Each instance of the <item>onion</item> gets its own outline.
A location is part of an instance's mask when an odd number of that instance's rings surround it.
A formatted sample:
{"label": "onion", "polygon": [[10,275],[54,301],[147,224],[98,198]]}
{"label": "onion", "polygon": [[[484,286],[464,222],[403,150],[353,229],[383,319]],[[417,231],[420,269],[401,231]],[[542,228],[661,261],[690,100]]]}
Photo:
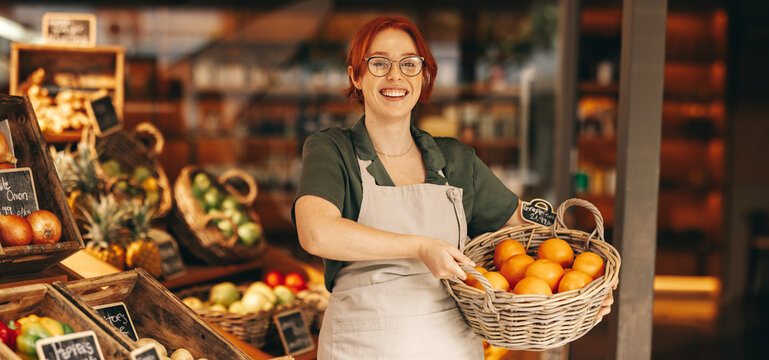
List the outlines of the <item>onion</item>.
{"label": "onion", "polygon": [[17,160],[13,155],[10,150],[9,145],[7,141],[4,136],[0,136],[0,162],[7,162],[12,164],[16,164]]}
{"label": "onion", "polygon": [[32,240],[32,228],[26,219],[17,215],[5,215],[0,217],[0,242],[5,246],[19,246],[28,245]]}
{"label": "onion", "polygon": [[59,242],[61,235],[61,224],[58,218],[54,214],[47,210],[38,210],[30,214],[26,218],[30,225],[33,233],[32,238],[32,244],[53,244]]}

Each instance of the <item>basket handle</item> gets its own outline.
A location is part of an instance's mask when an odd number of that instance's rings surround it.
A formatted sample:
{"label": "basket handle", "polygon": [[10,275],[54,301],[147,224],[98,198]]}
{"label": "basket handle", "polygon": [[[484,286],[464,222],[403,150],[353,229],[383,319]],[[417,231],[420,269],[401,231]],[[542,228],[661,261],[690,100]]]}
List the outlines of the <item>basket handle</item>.
{"label": "basket handle", "polygon": [[557,211],[556,220],[552,227],[553,231],[553,236],[557,238],[556,231],[563,229],[568,229],[563,220],[563,215],[568,208],[572,206],[580,206],[589,210],[594,216],[596,224],[596,227],[590,235],[586,239],[586,249],[589,249],[590,241],[597,233],[599,240],[604,241],[604,225],[602,216],[599,210],[591,203],[585,200],[577,198],[573,198],[565,201],[560,205]]}
{"label": "basket handle", "polygon": [[154,143],[148,154],[150,158],[155,158],[161,154],[163,150],[164,146],[164,138],[162,134],[155,126],[148,122],[142,122],[136,126],[135,131],[139,133],[147,134],[154,138]]}
{"label": "basket handle", "polygon": [[231,224],[233,231],[233,235],[224,242],[230,248],[234,248],[236,243],[238,239],[237,224],[227,217],[222,213],[218,211],[212,211],[204,216],[201,220],[202,227],[207,227],[213,220],[217,219],[228,222]]}
{"label": "basket handle", "polygon": [[[239,203],[247,206],[251,206],[255,200],[258,194],[258,187],[254,178],[243,170],[235,168],[230,168],[219,176],[218,181],[227,191],[235,196]],[[248,185],[248,192],[244,195],[227,182],[234,178],[240,178]]]}
{"label": "basket handle", "polygon": [[[477,270],[473,267],[464,263],[457,263],[463,271],[469,275],[472,275],[482,286],[485,290],[483,305],[484,311],[493,312],[496,316],[496,320],[499,321],[501,316],[493,304],[493,302],[496,298],[494,290],[488,280]],[[458,282],[462,282],[460,279],[454,279]]]}

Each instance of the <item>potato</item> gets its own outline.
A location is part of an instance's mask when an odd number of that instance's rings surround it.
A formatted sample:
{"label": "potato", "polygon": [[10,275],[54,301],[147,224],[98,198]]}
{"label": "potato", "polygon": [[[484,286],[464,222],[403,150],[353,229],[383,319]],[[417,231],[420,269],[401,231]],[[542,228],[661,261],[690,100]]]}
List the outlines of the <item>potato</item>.
{"label": "potato", "polygon": [[171,360],[195,360],[194,358],[189,351],[183,348],[180,348],[173,352],[174,353],[170,356]]}
{"label": "potato", "polygon": [[137,339],[136,343],[138,347],[142,347],[151,344],[155,346],[158,352],[161,356],[166,356],[168,355],[165,346],[164,346],[155,340],[150,338],[142,338],[138,340]]}

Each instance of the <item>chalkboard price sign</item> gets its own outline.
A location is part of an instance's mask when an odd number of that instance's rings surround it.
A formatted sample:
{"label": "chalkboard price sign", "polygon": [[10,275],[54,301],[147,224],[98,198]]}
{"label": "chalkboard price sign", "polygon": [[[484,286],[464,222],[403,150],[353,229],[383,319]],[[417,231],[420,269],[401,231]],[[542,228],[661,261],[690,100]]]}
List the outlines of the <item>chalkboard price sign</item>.
{"label": "chalkboard price sign", "polygon": [[107,135],[122,128],[122,124],[115,109],[111,96],[108,95],[96,98],[86,102],[86,109],[95,127],[97,135],[103,136]]}
{"label": "chalkboard price sign", "polygon": [[277,327],[282,343],[287,354],[296,355],[312,350],[315,346],[310,334],[307,324],[303,320],[300,310],[297,309],[280,313],[273,316],[273,319]]}
{"label": "chalkboard price sign", "polygon": [[161,356],[158,353],[154,345],[148,345],[141,348],[135,350],[130,353],[131,360],[161,360]]}
{"label": "chalkboard price sign", "polygon": [[31,169],[29,168],[19,168],[17,169],[6,169],[0,170],[0,215],[18,215],[24,217],[39,209]]}
{"label": "chalkboard price sign", "polygon": [[522,202],[521,215],[524,220],[534,224],[542,225],[548,227],[553,225],[557,216],[552,210],[552,205],[544,199],[535,199],[530,202]]}
{"label": "chalkboard price sign", "polygon": [[135,329],[127,309],[123,302],[118,302],[116,303],[107,304],[93,307],[96,311],[96,312],[121,332],[130,338],[135,341],[138,340]]}
{"label": "chalkboard price sign", "polygon": [[72,360],[104,360],[101,349],[93,330],[70,334],[38,340],[35,345],[37,354],[40,360],[59,360],[63,359]]}
{"label": "chalkboard price sign", "polygon": [[170,240],[157,242],[161,258],[161,266],[163,273],[165,279],[169,279],[183,275],[186,271],[184,263],[183,263],[176,244]]}
{"label": "chalkboard price sign", "polygon": [[96,16],[92,14],[60,13],[45,13],[43,17],[42,32],[43,38],[46,43],[79,46],[94,46],[96,42]]}

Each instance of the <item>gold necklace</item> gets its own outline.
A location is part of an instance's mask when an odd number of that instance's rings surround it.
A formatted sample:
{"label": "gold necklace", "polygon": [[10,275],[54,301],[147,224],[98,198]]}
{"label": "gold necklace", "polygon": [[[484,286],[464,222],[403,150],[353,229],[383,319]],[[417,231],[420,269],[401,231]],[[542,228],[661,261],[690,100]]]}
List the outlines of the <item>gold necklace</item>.
{"label": "gold necklace", "polygon": [[386,157],[400,157],[406,155],[413,147],[415,143],[413,140],[409,148],[404,152],[400,154],[392,154],[394,155],[383,153],[385,152],[381,152],[375,149],[375,152]]}

